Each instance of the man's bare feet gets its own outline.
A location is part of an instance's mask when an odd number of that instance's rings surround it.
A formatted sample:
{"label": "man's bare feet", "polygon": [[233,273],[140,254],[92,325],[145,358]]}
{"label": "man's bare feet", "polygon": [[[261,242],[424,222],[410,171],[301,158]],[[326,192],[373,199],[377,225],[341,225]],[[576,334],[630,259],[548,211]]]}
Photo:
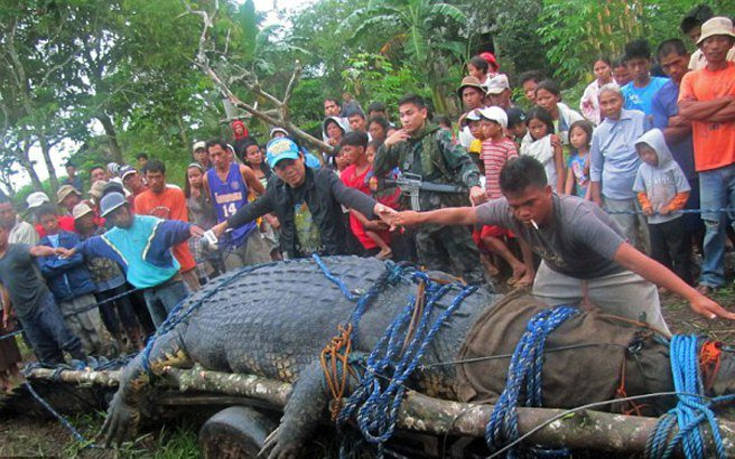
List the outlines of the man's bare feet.
{"label": "man's bare feet", "polygon": [[515,287],[520,289],[529,287],[533,284],[535,273],[527,268],[525,274],[519,279],[515,283]]}
{"label": "man's bare feet", "polygon": [[508,279],[507,283],[509,286],[513,286],[517,287],[522,278],[525,276],[527,269],[525,265],[519,262],[511,263],[512,272],[512,276]]}
{"label": "man's bare feet", "polygon": [[500,272],[498,268],[490,261],[488,255],[481,254],[480,259],[484,269],[487,275],[492,278],[496,277]]}

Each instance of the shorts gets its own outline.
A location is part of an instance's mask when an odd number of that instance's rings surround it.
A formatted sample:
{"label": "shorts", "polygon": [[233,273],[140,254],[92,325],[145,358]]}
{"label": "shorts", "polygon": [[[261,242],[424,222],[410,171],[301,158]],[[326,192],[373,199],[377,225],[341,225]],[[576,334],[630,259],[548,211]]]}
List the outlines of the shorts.
{"label": "shorts", "polygon": [[485,250],[484,244],[482,241],[483,238],[488,237],[503,238],[501,237],[515,238],[514,234],[509,230],[503,227],[492,225],[485,225],[480,229],[474,229],[472,235],[473,239],[476,244],[481,250]]}

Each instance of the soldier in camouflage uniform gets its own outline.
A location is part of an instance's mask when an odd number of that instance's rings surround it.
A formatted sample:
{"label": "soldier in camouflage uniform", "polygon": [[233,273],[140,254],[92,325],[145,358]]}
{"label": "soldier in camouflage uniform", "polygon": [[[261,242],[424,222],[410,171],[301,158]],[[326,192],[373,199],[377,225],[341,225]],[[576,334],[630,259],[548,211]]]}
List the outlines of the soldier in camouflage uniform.
{"label": "soldier in camouflage uniform", "polygon": [[[445,193],[420,190],[419,197],[421,211],[449,207],[469,205],[468,199],[476,204],[484,200],[485,194],[480,187],[480,173],[462,146],[452,144],[450,133],[427,121],[428,112],[422,97],[409,94],[399,101],[399,109],[402,128],[389,137],[379,149],[374,160],[375,176],[383,177],[396,166],[404,173],[414,174],[421,177],[422,182],[434,184],[463,185],[469,189],[469,194]],[[484,282],[478,249],[473,240],[469,229],[461,226],[444,226],[432,224],[420,227],[416,234],[416,241],[419,263],[433,270],[442,270],[464,278],[467,282],[478,284]],[[401,207],[405,209],[410,208],[409,201],[404,194]]]}

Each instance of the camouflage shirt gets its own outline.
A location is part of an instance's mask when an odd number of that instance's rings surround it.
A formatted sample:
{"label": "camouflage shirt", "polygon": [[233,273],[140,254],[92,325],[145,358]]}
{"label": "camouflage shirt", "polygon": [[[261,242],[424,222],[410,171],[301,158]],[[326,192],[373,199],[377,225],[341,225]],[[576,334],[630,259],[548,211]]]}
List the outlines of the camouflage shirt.
{"label": "camouflage shirt", "polygon": [[[428,124],[407,140],[387,147],[384,145],[379,148],[374,159],[374,171],[377,176],[384,176],[397,166],[401,172],[419,175],[425,182],[462,185],[467,187],[480,186],[480,172],[468,154],[461,145],[452,144],[450,133],[433,124]],[[454,206],[469,205],[468,193],[461,194],[420,191],[421,210],[426,210]],[[404,196],[402,208],[407,208],[407,197]]]}

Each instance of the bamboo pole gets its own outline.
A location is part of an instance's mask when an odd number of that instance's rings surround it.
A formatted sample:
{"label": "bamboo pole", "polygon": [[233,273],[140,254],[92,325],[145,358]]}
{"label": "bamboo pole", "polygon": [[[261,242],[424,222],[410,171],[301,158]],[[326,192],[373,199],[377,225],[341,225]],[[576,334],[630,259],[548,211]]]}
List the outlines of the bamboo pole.
{"label": "bamboo pole", "polygon": [[[564,446],[572,448],[634,453],[643,451],[648,437],[655,427],[657,418],[622,415],[588,410],[562,416],[528,438],[529,442],[550,447]],[[463,403],[432,398],[414,391],[408,391],[401,407],[398,423],[400,427],[408,430],[439,435],[447,434],[460,436],[483,437],[485,428],[493,409],[492,405]],[[157,387],[164,387],[184,392],[196,391],[213,392],[226,396],[246,397],[266,402],[280,408],[285,406],[292,388],[291,384],[252,375],[224,373],[205,370],[197,366],[191,369],[165,368],[155,383]],[[61,381],[83,385],[93,384],[108,387],[118,386],[119,371],[98,372],[94,371],[62,371],[56,377]],[[521,435],[565,411],[560,409],[538,408],[518,408],[519,431]],[[719,423],[727,457],[735,457],[735,423],[720,419]],[[54,370],[38,368],[27,375],[31,379],[54,379]],[[708,447],[712,446],[711,436],[707,434],[705,438]]]}

